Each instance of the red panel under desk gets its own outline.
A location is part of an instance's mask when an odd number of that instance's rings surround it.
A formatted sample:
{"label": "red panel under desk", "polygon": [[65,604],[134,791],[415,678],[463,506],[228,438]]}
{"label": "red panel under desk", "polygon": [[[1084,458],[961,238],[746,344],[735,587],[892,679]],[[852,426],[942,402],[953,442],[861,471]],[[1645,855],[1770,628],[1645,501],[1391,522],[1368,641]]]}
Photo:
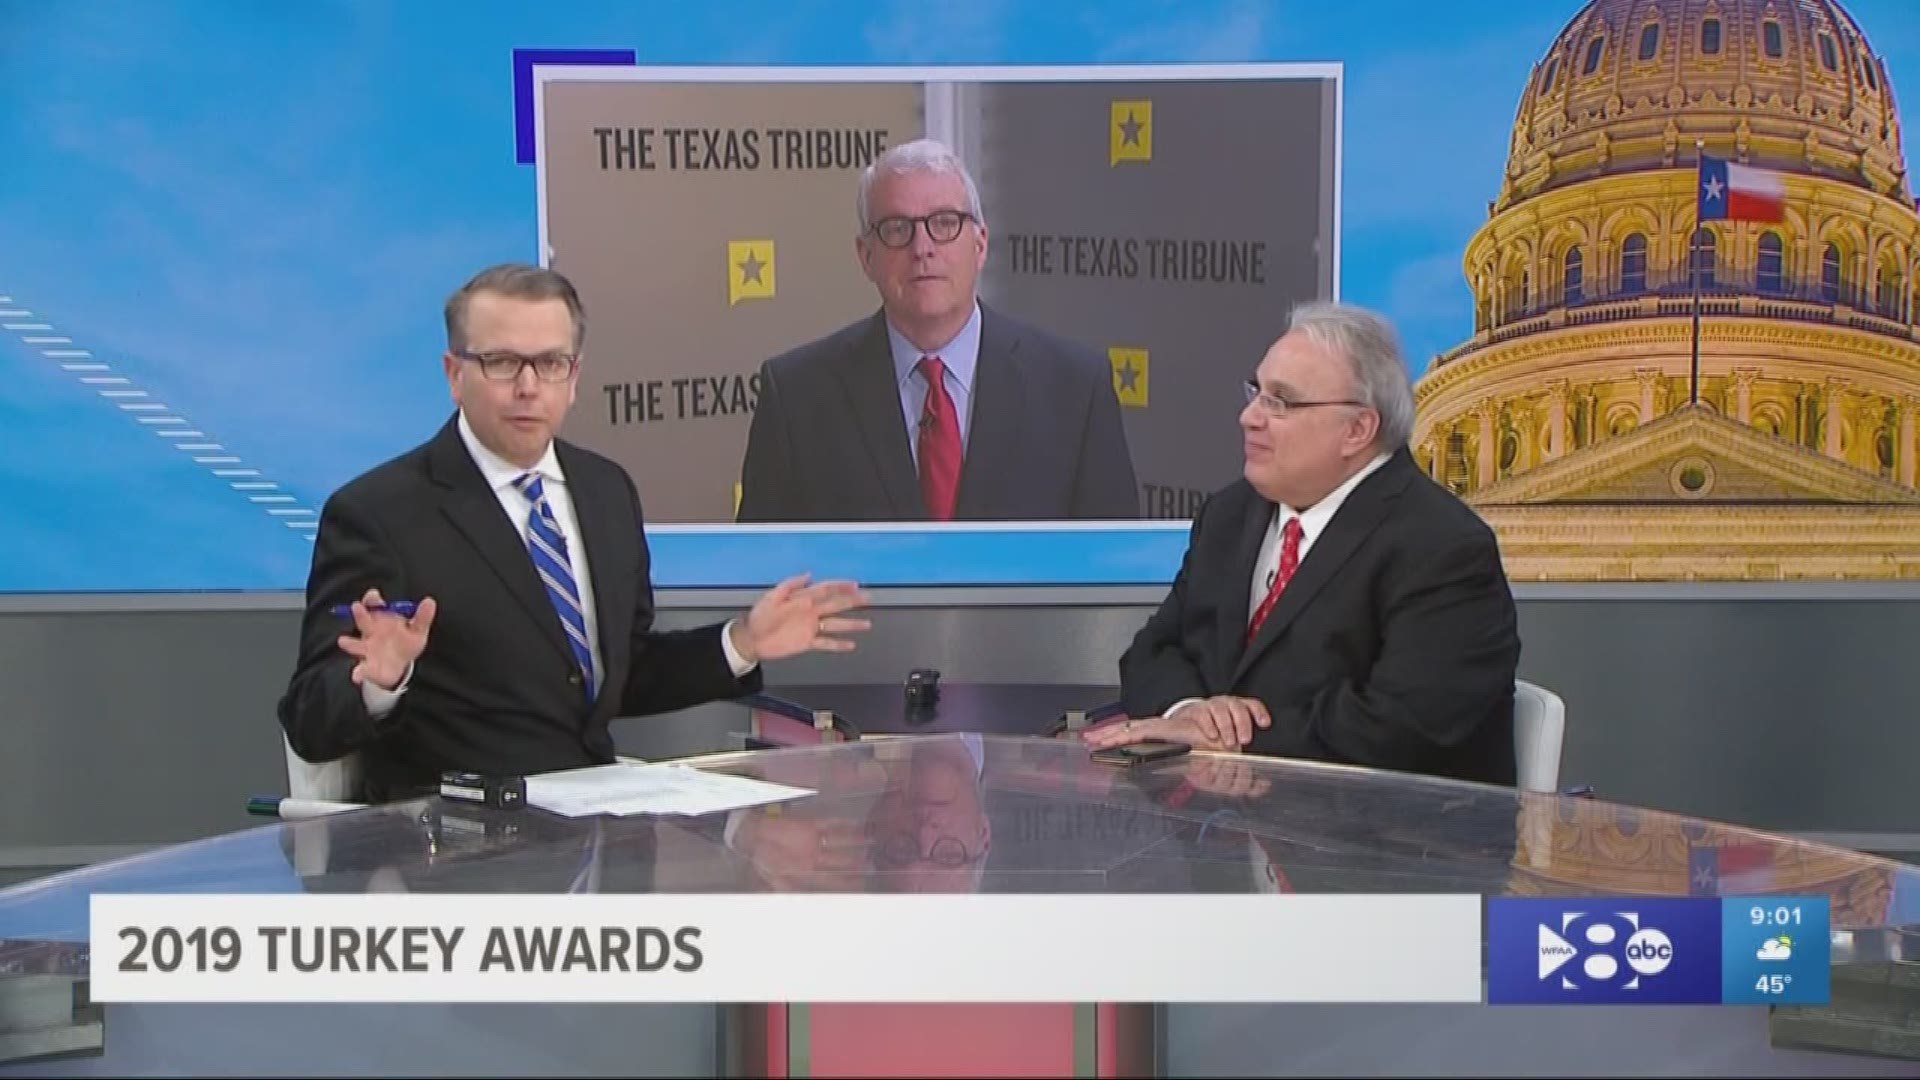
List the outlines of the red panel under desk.
{"label": "red panel under desk", "polygon": [[923,1077],[1073,1075],[1075,1066],[1075,1006],[1067,1004],[983,1004],[961,1005],[832,1004],[810,1006],[806,1011],[811,1072],[815,1076],[912,1076]]}

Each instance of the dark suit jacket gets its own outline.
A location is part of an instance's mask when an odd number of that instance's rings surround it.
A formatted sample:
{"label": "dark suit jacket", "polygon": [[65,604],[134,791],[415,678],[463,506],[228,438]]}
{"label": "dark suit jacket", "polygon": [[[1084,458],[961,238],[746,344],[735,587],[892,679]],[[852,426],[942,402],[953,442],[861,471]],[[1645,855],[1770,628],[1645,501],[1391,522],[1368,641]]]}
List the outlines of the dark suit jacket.
{"label": "dark suit jacket", "polygon": [[[279,705],[279,718],[296,753],[315,762],[361,750],[370,799],[384,802],[435,786],[443,769],[517,776],[613,761],[612,718],[674,710],[759,689],[758,667],[743,680],[733,676],[720,643],[721,626],[666,632],[656,630],[642,512],[633,482],[615,462],[562,442],[556,442],[590,567],[602,664],[597,697],[588,701],[581,672],[526,549],[450,420],[432,440],[348,483],[323,508],[309,579],[297,668]],[[376,723],[349,676],[354,662],[336,643],[353,625],[332,615],[329,608],[356,600],[371,586],[390,598],[435,598],[438,608],[427,645],[395,710]]]}
{"label": "dark suit jacket", "polygon": [[[1130,519],[1139,517],[1138,490],[1107,360],[1088,349],[1062,340],[983,306],[978,363],[971,398],[971,416],[955,515],[960,520]],[[877,314],[764,363],[742,471],[742,495],[737,520],[745,522],[924,520],[928,517],[908,438],[883,314]]]}
{"label": "dark suit jacket", "polygon": [[1515,608],[1493,533],[1466,505],[1422,474],[1404,449],[1354,489],[1311,548],[1254,641],[1244,647],[1254,566],[1275,507],[1240,480],[1206,502],[1192,529],[1189,549],[1170,593],[1121,659],[1122,701],[1130,716],[1156,715],[1182,698],[1229,694],[1260,699],[1272,714],[1272,727],[1256,731],[1249,751],[1506,784],[1515,783],[1512,712],[1519,644]]}

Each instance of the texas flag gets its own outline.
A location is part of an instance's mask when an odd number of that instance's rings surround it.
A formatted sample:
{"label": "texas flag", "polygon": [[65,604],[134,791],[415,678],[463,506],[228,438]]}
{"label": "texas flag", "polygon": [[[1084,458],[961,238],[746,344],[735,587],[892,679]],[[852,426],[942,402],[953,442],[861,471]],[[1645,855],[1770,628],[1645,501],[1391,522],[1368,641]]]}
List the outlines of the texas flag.
{"label": "texas flag", "polygon": [[1759,842],[1735,841],[1719,844],[1689,844],[1689,896],[1764,894],[1778,891],[1780,883],[1773,845]]}
{"label": "texas flag", "polygon": [[1702,155],[1699,164],[1697,216],[1698,221],[1731,220],[1779,222],[1784,219],[1785,188],[1784,179],[1779,173]]}

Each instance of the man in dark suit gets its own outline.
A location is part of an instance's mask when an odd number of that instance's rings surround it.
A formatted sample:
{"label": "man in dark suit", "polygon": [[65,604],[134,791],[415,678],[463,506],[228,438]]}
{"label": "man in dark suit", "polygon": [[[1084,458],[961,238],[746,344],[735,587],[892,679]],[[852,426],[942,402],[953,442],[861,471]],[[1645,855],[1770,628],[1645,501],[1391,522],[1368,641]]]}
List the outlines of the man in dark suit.
{"label": "man in dark suit", "polygon": [[[852,583],[788,579],[767,593],[742,620],[684,631],[657,631],[642,510],[633,482],[615,462],[554,438],[574,398],[586,322],[577,293],[564,276],[536,267],[506,265],[482,272],[448,299],[444,368],[458,411],[429,442],[347,483],[323,508],[310,573],[297,667],[279,706],[279,719],[296,754],[315,763],[360,753],[369,800],[386,801],[431,790],[444,769],[518,776],[613,761],[612,718],[675,710],[759,688],[759,663],[811,650],[851,648],[841,634],[866,629],[866,621],[843,615],[865,601]],[[395,602],[403,598],[419,598],[411,614]]]}
{"label": "man in dark suit", "polygon": [[986,259],[988,230],[974,182],[954,155],[938,142],[921,140],[889,149],[871,164],[859,182],[857,256],[882,299],[880,312],[765,363],[743,466],[738,521],[983,520],[1123,519],[1139,517],[1136,481],[1106,358],[981,305],[975,292]]}
{"label": "man in dark suit", "polygon": [[1512,707],[1519,648],[1515,608],[1493,533],[1471,509],[1420,472],[1406,448],[1415,409],[1407,373],[1392,329],[1375,314],[1339,305],[1309,304],[1295,310],[1289,330],[1262,359],[1243,411],[1244,478],[1211,496],[1193,525],[1188,552],[1169,594],[1121,659],[1122,700],[1129,719],[1101,726],[1086,736],[1095,747],[1156,739],[1507,784],[1515,783]]}

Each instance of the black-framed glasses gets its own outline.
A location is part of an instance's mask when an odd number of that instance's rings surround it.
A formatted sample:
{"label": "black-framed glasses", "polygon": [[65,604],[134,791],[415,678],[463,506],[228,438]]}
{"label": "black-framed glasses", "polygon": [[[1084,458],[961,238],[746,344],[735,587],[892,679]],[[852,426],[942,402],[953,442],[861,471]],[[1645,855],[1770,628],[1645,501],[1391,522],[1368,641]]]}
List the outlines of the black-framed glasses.
{"label": "black-framed glasses", "polygon": [[1282,418],[1293,409],[1329,406],[1352,406],[1366,408],[1371,406],[1362,401],[1347,399],[1312,401],[1295,401],[1265,392],[1251,379],[1242,384],[1247,403],[1258,402],[1264,412],[1276,419]]}
{"label": "black-framed glasses", "polygon": [[516,380],[524,368],[531,367],[540,381],[547,382],[562,382],[571,376],[577,368],[578,358],[570,353],[552,352],[529,356],[510,351],[473,352],[461,350],[454,353],[458,358],[476,363],[486,379],[504,382]]}
{"label": "black-framed glasses", "polygon": [[[908,866],[923,859],[923,851],[916,835],[900,833],[881,840],[875,851],[876,865],[883,869],[893,869]],[[962,867],[976,860],[956,837],[944,836],[937,839],[924,854],[925,860],[941,867],[951,869]]]}
{"label": "black-framed glasses", "polygon": [[885,246],[897,249],[911,245],[917,228],[924,227],[930,239],[938,243],[947,243],[957,239],[968,221],[973,220],[972,213],[955,210],[942,210],[918,217],[894,216],[886,217],[872,223],[868,229]]}

